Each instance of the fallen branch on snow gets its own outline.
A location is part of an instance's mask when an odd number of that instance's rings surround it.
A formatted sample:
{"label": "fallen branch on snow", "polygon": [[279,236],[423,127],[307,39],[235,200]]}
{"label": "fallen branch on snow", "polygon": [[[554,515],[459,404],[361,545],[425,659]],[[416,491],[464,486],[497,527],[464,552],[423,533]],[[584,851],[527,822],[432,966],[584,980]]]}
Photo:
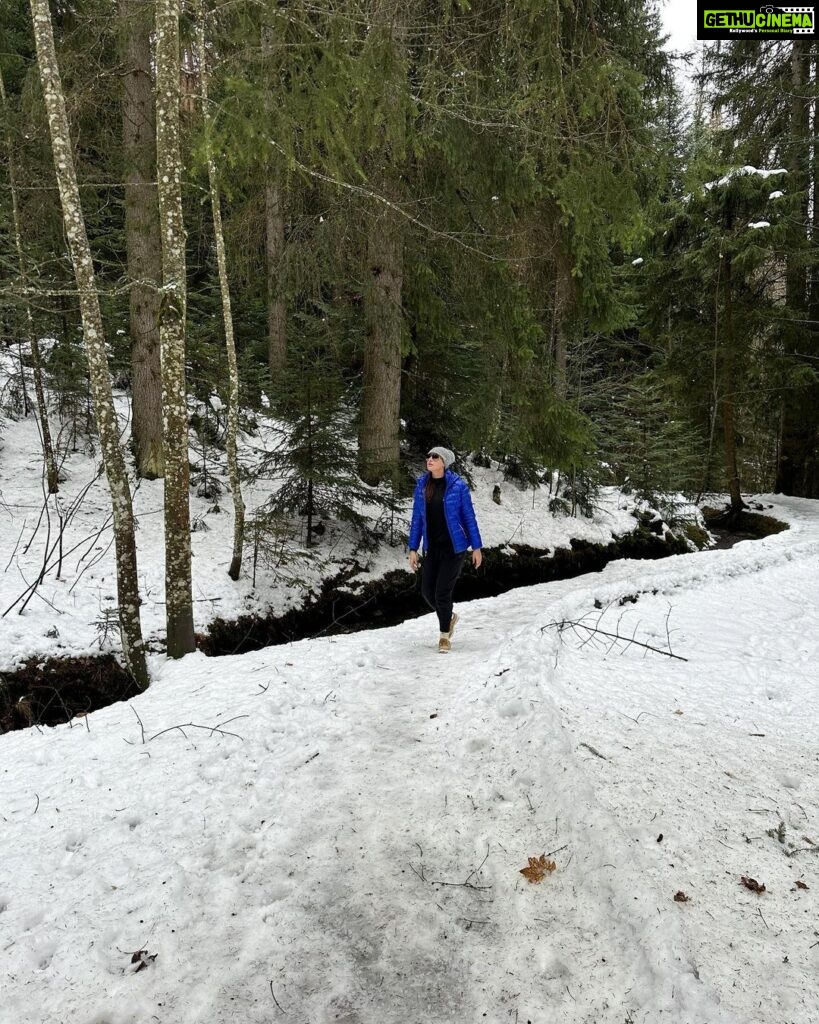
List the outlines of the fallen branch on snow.
{"label": "fallen branch on snow", "polygon": [[[609,650],[618,643],[622,643],[626,646],[635,645],[676,660],[688,661],[688,659],[657,647],[637,640],[632,636],[625,636],[618,633],[612,633],[586,624],[580,621],[568,620],[550,622],[541,628],[541,632],[553,627],[557,628],[559,636],[568,630],[575,632],[583,645],[599,637],[604,637],[612,641]],[[586,634],[584,638],[578,630],[584,630]]]}

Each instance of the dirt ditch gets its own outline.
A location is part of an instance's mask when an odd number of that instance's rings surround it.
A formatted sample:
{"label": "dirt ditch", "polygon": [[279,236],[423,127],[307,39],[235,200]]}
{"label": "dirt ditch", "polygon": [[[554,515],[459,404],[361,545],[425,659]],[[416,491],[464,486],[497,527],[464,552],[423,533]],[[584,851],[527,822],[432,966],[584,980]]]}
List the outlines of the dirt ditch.
{"label": "dirt ditch", "polygon": [[111,654],[95,656],[41,659],[31,658],[19,669],[13,672],[0,672],[0,733],[35,726],[52,726],[83,717],[92,711],[135,696],[139,692],[130,677]]}
{"label": "dirt ditch", "polygon": [[[420,597],[420,578],[404,570],[394,570],[378,580],[362,583],[356,579],[362,568],[352,563],[323,585],[321,592],[303,606],[284,615],[246,616],[230,621],[215,619],[207,633],[197,637],[198,647],[209,656],[240,654],[298,640],[390,626],[429,612]],[[0,733],[23,728],[64,723],[136,694],[136,688],[113,656],[29,660],[15,672],[0,672]],[[606,545],[573,540],[570,547],[542,550],[515,544],[498,549],[484,549],[483,567],[477,571],[467,564],[455,591],[458,603],[501,594],[520,587],[569,578],[596,571],[615,559],[657,559],[690,551],[687,540],[665,533],[663,524],[644,517],[635,531]],[[728,527],[714,526],[723,533],[721,547],[751,536],[764,536],[786,527],[768,517],[743,512],[743,520]],[[688,534],[699,547],[708,542],[705,532],[692,528]]]}
{"label": "dirt ditch", "polygon": [[[716,540],[714,547],[718,549],[730,548],[741,541],[759,539],[788,530],[788,525],[770,516],[747,510],[732,513],[728,510],[705,507],[702,511],[706,524]],[[756,508],[763,509],[760,504]]]}

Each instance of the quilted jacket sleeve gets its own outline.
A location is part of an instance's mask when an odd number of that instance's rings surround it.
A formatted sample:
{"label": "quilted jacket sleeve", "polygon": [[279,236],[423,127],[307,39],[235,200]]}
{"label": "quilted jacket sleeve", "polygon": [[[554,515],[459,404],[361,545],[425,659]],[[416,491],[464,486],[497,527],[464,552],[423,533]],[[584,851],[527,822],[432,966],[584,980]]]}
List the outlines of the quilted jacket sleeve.
{"label": "quilted jacket sleeve", "polygon": [[423,486],[423,476],[417,483],[414,491],[413,506],[408,545],[409,550],[413,551],[417,551],[421,543],[423,531],[423,505],[424,501]]}
{"label": "quilted jacket sleeve", "polygon": [[473,550],[477,550],[483,546],[475,515],[469,488],[464,481],[461,490],[461,520],[465,527],[467,535],[469,539],[469,543]]}

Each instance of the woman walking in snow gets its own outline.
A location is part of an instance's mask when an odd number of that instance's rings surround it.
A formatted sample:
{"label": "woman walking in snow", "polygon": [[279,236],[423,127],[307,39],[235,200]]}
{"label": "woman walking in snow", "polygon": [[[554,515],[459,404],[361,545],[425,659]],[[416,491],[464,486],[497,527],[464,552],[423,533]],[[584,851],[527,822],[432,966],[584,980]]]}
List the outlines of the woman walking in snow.
{"label": "woman walking in snow", "polygon": [[478,568],[482,561],[482,544],[468,486],[464,480],[450,469],[455,460],[454,452],[442,447],[433,447],[428,453],[426,462],[427,470],[418,480],[415,488],[409,540],[409,560],[411,571],[416,571],[419,563],[418,552],[422,545],[424,554],[422,566],[422,595],[427,604],[437,613],[440,631],[438,649],[441,654],[451,650],[451,640],[458,617],[453,611],[453,590],[465,560],[465,552],[471,545],[473,565]]}

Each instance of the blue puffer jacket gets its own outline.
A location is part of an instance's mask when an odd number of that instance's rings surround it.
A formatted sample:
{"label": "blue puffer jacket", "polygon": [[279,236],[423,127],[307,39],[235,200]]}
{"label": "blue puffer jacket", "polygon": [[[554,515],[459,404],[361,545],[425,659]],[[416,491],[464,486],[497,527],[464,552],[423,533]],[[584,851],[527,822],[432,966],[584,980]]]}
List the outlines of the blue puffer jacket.
{"label": "blue puffer jacket", "polygon": [[[468,486],[464,480],[451,470],[447,469],[444,474],[446,482],[443,503],[445,517],[455,553],[461,553],[471,546],[474,551],[482,547],[482,542],[477,523]],[[418,480],[414,491],[413,506],[408,548],[412,550],[418,551],[423,539],[423,551],[428,551],[426,515],[426,503],[424,491],[430,473],[424,473]]]}

